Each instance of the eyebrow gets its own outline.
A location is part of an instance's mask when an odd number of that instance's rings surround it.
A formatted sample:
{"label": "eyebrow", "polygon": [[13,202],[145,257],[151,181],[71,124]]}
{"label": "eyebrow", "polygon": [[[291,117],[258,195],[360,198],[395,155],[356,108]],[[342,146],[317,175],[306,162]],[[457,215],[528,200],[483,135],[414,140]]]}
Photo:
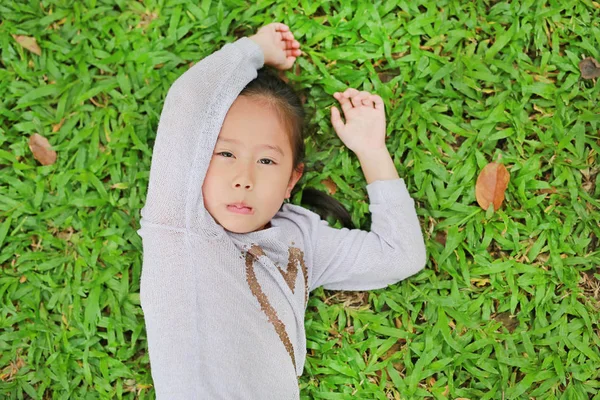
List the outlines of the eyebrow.
{"label": "eyebrow", "polygon": [[[274,145],[262,144],[263,145],[258,145],[255,147],[260,148],[265,148],[273,150],[278,152],[283,156],[285,155],[284,154],[282,150],[279,146]],[[228,142],[233,143],[240,144],[240,141],[234,139],[224,138],[218,137],[217,141]]]}

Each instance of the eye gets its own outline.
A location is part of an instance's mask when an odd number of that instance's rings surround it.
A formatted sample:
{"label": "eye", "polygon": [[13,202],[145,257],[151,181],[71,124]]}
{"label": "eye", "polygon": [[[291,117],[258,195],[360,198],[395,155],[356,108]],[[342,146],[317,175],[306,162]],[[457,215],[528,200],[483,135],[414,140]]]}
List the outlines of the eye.
{"label": "eye", "polygon": [[[229,158],[234,155],[232,153],[225,151],[221,152],[215,154],[219,155],[223,155],[224,158]],[[266,165],[276,165],[276,164],[273,160],[264,158],[259,161],[268,161],[266,162],[268,163],[263,163],[261,162],[261,164]],[[224,155],[225,154],[229,154],[230,156],[225,156]]]}

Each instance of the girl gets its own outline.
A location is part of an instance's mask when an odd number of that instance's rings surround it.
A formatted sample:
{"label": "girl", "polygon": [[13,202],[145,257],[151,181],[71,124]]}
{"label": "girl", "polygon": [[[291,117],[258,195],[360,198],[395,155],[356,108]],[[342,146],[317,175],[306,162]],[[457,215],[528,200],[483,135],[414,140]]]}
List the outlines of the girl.
{"label": "girl", "polygon": [[399,178],[385,144],[385,114],[381,97],[352,89],[336,94],[347,122],[343,123],[338,108],[332,108],[331,121],[338,136],[358,157],[366,177],[373,225],[370,232],[354,229],[333,229],[318,215],[306,208],[286,203],[303,172],[302,104],[292,90],[275,75],[264,72],[263,64],[282,70],[289,69],[300,54],[299,45],[286,25],[277,22],[261,28],[255,35],[227,44],[189,69],[170,86],[161,115],[153,153],[147,197],[138,233],[143,239],[143,266],[140,287],[140,297],[146,325],[152,378],[158,399],[299,399],[297,379],[302,373],[306,356],[304,318],[309,292],[321,286],[334,290],[366,290],[382,288],[415,274],[426,265],[425,245],[413,202],[403,180]]}

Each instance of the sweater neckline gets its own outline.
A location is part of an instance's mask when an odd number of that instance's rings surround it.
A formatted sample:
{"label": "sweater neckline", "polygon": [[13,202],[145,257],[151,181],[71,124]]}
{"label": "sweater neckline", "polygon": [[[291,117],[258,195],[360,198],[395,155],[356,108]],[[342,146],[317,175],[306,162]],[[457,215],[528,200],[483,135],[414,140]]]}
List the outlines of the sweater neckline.
{"label": "sweater neckline", "polygon": [[278,237],[276,236],[280,233],[281,227],[271,224],[271,227],[259,231],[255,231],[246,233],[239,233],[229,232],[230,235],[239,239],[245,238],[248,239],[260,239]]}

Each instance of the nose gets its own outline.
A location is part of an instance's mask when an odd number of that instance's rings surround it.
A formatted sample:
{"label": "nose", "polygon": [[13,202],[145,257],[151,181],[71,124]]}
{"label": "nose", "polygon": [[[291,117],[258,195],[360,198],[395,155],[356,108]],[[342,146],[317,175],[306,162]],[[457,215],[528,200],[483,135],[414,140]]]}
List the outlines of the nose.
{"label": "nose", "polygon": [[248,190],[253,190],[253,183],[252,172],[250,167],[242,167],[238,172],[235,177],[233,181],[233,185],[235,189],[242,187]]}
{"label": "nose", "polygon": [[246,183],[240,183],[240,180],[236,180],[234,186],[236,188],[240,187],[244,187],[251,190],[253,186],[252,185],[252,184],[248,182]]}

